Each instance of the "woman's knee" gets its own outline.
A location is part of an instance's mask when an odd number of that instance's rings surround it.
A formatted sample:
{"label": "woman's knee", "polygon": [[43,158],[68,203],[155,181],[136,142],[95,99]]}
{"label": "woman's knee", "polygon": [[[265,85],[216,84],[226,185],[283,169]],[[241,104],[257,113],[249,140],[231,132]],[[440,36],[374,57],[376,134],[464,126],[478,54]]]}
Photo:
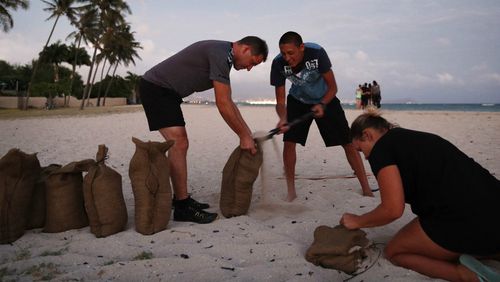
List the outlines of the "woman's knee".
{"label": "woman's knee", "polygon": [[396,256],[401,253],[401,248],[393,241],[395,240],[391,240],[384,249],[384,251],[383,253],[385,258],[395,265],[397,265],[397,259],[395,259]]}

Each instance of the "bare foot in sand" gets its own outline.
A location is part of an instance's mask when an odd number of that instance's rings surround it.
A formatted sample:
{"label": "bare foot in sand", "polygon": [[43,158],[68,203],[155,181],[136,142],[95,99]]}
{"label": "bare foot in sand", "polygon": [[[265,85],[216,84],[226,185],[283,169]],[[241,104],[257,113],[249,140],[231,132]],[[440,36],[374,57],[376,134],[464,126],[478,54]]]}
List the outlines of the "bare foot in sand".
{"label": "bare foot in sand", "polygon": [[287,202],[291,202],[295,200],[297,197],[298,196],[294,193],[292,194],[288,194],[286,200]]}
{"label": "bare foot in sand", "polygon": [[374,197],[374,195],[372,191],[368,191],[370,192],[363,192],[363,196],[370,197]]}

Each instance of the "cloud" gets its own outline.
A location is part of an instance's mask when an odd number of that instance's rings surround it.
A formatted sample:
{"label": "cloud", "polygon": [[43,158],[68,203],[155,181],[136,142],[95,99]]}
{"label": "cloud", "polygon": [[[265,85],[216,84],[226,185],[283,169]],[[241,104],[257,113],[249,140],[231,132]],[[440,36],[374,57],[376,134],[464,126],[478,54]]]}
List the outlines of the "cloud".
{"label": "cloud", "polygon": [[494,83],[500,84],[500,73],[489,73],[484,75],[484,77],[487,79],[485,80],[496,82]]}
{"label": "cloud", "polygon": [[439,82],[443,84],[447,84],[454,83],[454,79],[453,75],[450,74],[446,72],[445,73],[441,73],[437,74],[437,78]]}
{"label": "cloud", "polygon": [[31,40],[19,34],[14,34],[8,37],[0,37],[0,59],[7,61],[12,64],[23,64],[30,63],[31,59],[36,58],[38,50],[32,46],[35,46]]}
{"label": "cloud", "polygon": [[363,51],[360,50],[356,52],[354,56],[357,60],[362,61],[367,61],[369,59],[368,54]]}
{"label": "cloud", "polygon": [[451,40],[448,38],[443,37],[436,39],[437,44],[443,46],[450,46],[451,44]]}
{"label": "cloud", "polygon": [[147,55],[150,54],[154,53],[155,49],[155,45],[153,40],[149,39],[146,39],[141,41],[141,46],[143,47],[142,52],[143,53]]}

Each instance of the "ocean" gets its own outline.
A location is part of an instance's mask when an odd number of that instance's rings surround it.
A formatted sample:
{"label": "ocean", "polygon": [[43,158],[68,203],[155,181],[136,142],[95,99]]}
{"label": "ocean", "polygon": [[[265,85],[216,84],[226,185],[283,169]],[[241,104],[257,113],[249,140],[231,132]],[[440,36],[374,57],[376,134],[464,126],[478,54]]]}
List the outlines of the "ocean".
{"label": "ocean", "polygon": [[[452,111],[475,112],[500,112],[500,104],[487,103],[481,104],[437,104],[415,103],[388,103],[382,105],[380,109],[383,110],[406,111]],[[268,103],[237,102],[238,105],[259,106],[274,106],[274,104]],[[351,104],[343,103],[342,106],[345,109],[355,109],[355,105]]]}
{"label": "ocean", "polygon": [[[406,111],[453,111],[476,112],[500,112],[500,104],[422,104],[418,103],[404,104],[405,103],[398,104],[382,104],[381,109],[383,110]],[[342,104],[344,109],[355,109],[355,105],[351,104]]]}

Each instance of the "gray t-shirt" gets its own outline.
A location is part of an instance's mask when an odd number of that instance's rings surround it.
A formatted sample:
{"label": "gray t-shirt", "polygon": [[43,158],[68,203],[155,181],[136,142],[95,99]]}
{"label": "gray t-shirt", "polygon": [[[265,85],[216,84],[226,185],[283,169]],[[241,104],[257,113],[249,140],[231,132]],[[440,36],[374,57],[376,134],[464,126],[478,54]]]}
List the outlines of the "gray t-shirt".
{"label": "gray t-shirt", "polygon": [[199,92],[213,88],[213,80],[226,84],[230,84],[230,79],[229,75],[232,65],[233,56],[231,42],[214,40],[198,41],[158,64],[146,72],[142,77],[146,80],[162,87],[168,88],[173,90],[179,94],[181,98],[188,96],[195,92]]}

